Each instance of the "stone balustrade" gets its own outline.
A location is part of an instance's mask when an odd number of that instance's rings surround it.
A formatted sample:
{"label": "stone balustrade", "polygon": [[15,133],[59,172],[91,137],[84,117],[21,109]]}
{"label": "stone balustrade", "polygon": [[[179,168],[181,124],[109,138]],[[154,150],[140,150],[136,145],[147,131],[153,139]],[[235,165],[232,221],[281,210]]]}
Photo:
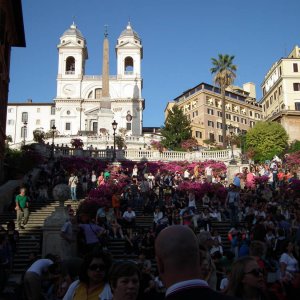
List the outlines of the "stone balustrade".
{"label": "stone balustrade", "polygon": [[[228,162],[231,158],[231,150],[229,149],[224,150],[206,151],[185,152],[177,151],[166,151],[160,152],[156,150],[148,150],[129,149],[125,150],[116,150],[116,157],[118,161],[130,160],[135,161],[197,161],[214,160]],[[60,157],[58,156],[66,157],[70,156],[89,157],[96,158],[102,160],[111,160],[113,156],[113,150],[109,149],[105,150],[89,150],[79,149],[60,147],[55,147],[55,156]],[[237,159],[240,155],[240,149],[234,149],[234,155]]]}

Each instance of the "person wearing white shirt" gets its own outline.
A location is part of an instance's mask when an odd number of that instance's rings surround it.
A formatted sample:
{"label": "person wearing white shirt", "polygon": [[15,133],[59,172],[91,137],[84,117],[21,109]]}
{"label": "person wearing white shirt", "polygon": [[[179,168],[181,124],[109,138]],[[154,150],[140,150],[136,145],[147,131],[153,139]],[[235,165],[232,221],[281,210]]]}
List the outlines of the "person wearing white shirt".
{"label": "person wearing white shirt", "polygon": [[137,165],[134,165],[132,172],[132,177],[137,177],[138,173],[138,169]]}
{"label": "person wearing white shirt", "polygon": [[133,211],[131,207],[129,207],[128,206],[127,211],[124,212],[122,217],[125,226],[128,230],[129,237],[131,240],[132,236],[132,231],[135,226],[135,221],[136,215],[134,211]]}
{"label": "person wearing white shirt", "polygon": [[189,192],[188,197],[188,207],[192,209],[195,213],[196,209],[195,194],[194,192]]}
{"label": "person wearing white shirt", "polygon": [[281,277],[283,281],[289,281],[293,279],[293,275],[297,272],[299,272],[299,267],[297,259],[295,258],[293,254],[294,246],[292,242],[288,242],[285,251],[281,256],[279,261],[280,265]]}
{"label": "person wearing white shirt", "polygon": [[208,165],[205,169],[205,173],[207,182],[210,183],[212,182],[212,168],[209,166]]}
{"label": "person wearing white shirt", "polygon": [[95,172],[93,169],[91,177],[91,186],[93,189],[97,187],[97,177]]}
{"label": "person wearing white shirt", "polygon": [[154,212],[153,215],[153,226],[155,230],[156,226],[160,223],[159,222],[163,217],[163,213],[161,212],[159,207],[156,207]]}
{"label": "person wearing white shirt", "polygon": [[190,175],[190,174],[187,168],[184,172],[184,178],[185,180],[189,179]]}
{"label": "person wearing white shirt", "polygon": [[151,173],[149,173],[148,178],[149,185],[150,189],[153,189],[155,178],[153,174]]}
{"label": "person wearing white shirt", "polygon": [[70,178],[69,179],[69,184],[71,192],[71,199],[75,201],[76,199],[77,201],[76,190],[78,182],[78,177],[73,173],[72,173]]}
{"label": "person wearing white shirt", "polygon": [[26,272],[24,278],[24,289],[27,299],[33,300],[37,300],[42,299],[42,275],[43,275],[48,272],[48,268],[55,263],[52,261],[54,260],[46,258],[44,259],[39,259],[32,264]]}

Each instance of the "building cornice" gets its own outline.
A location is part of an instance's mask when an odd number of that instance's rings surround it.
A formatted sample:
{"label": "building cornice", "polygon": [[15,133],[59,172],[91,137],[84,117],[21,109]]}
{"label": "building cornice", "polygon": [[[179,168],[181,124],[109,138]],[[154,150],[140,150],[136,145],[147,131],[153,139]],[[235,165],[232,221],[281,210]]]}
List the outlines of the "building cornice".
{"label": "building cornice", "polygon": [[53,106],[56,104],[54,103],[33,103],[22,102],[18,103],[9,103],[6,105],[11,106]]}
{"label": "building cornice", "polygon": [[284,116],[295,116],[300,117],[300,111],[290,110],[282,110],[270,116],[266,116],[266,121],[275,121],[283,117]]}
{"label": "building cornice", "polygon": [[[181,105],[187,103],[185,102],[193,101],[193,97],[196,97],[202,94],[210,95],[216,98],[216,97],[220,100],[222,100],[222,98],[220,94],[217,94],[211,91],[207,90],[203,89],[205,90],[200,90],[192,95],[179,102],[174,102],[175,105]],[[236,105],[241,105],[246,107],[250,109],[256,109],[260,111],[262,111],[261,103],[260,105],[258,102],[254,102],[254,104],[250,103],[245,101],[245,102],[237,100],[234,99],[226,96],[225,100],[230,102]]]}
{"label": "building cornice", "polygon": [[[281,59],[275,62],[269,70],[265,76],[263,81],[261,85],[262,88],[266,83],[266,82],[272,74],[272,73],[282,62],[287,61],[292,61],[290,60],[296,61],[300,61],[300,58],[281,58]],[[283,77],[285,76],[283,75],[279,75]]]}

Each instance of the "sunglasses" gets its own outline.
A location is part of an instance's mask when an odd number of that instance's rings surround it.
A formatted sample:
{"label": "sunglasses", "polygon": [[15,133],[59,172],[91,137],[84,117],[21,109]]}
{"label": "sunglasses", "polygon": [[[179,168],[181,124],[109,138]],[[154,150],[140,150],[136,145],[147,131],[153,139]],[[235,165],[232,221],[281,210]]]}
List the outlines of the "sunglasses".
{"label": "sunglasses", "polygon": [[257,269],[254,269],[248,272],[243,273],[246,274],[251,274],[255,276],[260,276],[258,275],[263,274],[263,270],[259,268],[255,268]]}
{"label": "sunglasses", "polygon": [[105,265],[93,264],[89,266],[89,270],[94,271],[98,270],[100,271],[104,271],[105,269]]}

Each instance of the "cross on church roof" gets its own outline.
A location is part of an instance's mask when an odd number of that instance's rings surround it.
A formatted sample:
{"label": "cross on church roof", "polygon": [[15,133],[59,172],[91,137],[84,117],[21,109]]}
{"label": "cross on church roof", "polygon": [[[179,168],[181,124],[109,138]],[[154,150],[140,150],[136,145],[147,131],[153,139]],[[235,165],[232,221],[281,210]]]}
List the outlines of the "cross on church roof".
{"label": "cross on church roof", "polygon": [[104,34],[105,39],[108,35],[108,25],[104,25],[105,28],[104,33]]}

